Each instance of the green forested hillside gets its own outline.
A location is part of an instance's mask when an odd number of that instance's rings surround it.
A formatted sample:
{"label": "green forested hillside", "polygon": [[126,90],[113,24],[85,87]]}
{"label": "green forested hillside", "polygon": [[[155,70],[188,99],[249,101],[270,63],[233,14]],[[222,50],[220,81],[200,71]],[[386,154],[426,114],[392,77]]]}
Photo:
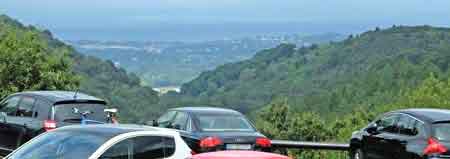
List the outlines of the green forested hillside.
{"label": "green forested hillside", "polygon": [[[388,111],[405,108],[439,108],[450,109],[449,95],[450,89],[449,67],[450,57],[450,29],[426,26],[410,27],[399,26],[383,30],[378,29],[350,37],[344,41],[325,45],[316,45],[306,48],[300,48],[287,44],[259,52],[255,57],[249,60],[231,64],[224,65],[213,71],[203,73],[200,77],[184,85],[182,89],[182,94],[170,94],[162,98],[162,102],[170,105],[199,104],[231,107],[250,114],[260,131],[272,138],[281,139],[308,141],[329,141],[348,142],[352,132],[363,127],[377,116]],[[314,152],[308,151],[290,150],[289,154],[295,158],[312,158],[322,156],[329,158],[337,158],[335,152]],[[168,99],[179,99],[167,103]]]}
{"label": "green forested hillside", "polygon": [[222,66],[213,71],[205,72],[193,81],[183,85],[181,95],[168,95],[175,96],[180,100],[170,104],[196,103],[232,107],[248,113],[261,107],[280,97],[285,98],[295,111],[311,111],[330,116],[330,112],[340,114],[347,113],[357,106],[362,106],[369,108],[393,102],[401,90],[415,87],[432,72],[438,75],[446,74],[448,70],[448,65],[450,58],[450,29],[425,26],[412,27],[396,26],[383,30],[378,29],[353,36],[341,42],[298,48],[294,45],[284,44],[272,49],[264,50],[255,55],[252,59],[236,63],[228,64]]}
{"label": "green forested hillside", "polygon": [[31,31],[32,28],[26,28],[5,16],[0,16],[0,98],[3,98],[12,93],[28,90],[75,89],[79,83],[79,79],[78,76],[74,75],[70,67],[70,60],[68,59],[66,50],[60,50],[57,54],[57,50],[49,49],[48,44],[41,40],[41,34]]}
{"label": "green forested hillside", "polygon": [[8,94],[19,91],[32,90],[79,90],[108,100],[111,106],[120,108],[120,116],[123,122],[142,122],[154,117],[160,111],[157,107],[158,98],[157,93],[153,91],[150,87],[144,87],[140,85],[140,80],[136,75],[127,73],[125,70],[115,67],[113,63],[109,61],[103,61],[96,58],[82,55],[78,53],[71,47],[54,38],[48,30],[43,31],[32,26],[25,26],[18,22],[4,15],[0,16],[0,59],[2,62],[0,65],[0,83],[2,86],[0,94],[3,97]]}

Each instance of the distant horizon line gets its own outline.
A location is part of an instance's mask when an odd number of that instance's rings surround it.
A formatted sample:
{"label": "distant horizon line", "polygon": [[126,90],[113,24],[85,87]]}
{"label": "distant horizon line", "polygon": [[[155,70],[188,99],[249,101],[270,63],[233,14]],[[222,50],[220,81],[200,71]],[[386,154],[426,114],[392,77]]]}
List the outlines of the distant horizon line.
{"label": "distant horizon line", "polygon": [[385,29],[394,26],[421,26],[428,25],[434,27],[439,27],[450,28],[450,25],[428,24],[386,24],[374,25],[367,24],[363,25],[346,25],[342,26],[338,25],[324,25],[316,26],[312,25],[306,26],[298,25],[287,26],[283,25],[277,26],[234,26],[231,28],[223,27],[183,28],[184,27],[167,29],[161,26],[155,28],[141,29],[136,29],[130,28],[126,29],[116,28],[112,28],[101,30],[94,29],[90,30],[81,29],[79,30],[73,30],[45,28],[51,31],[54,36],[63,41],[99,41],[108,42],[112,41],[143,42],[150,42],[154,41],[161,42],[194,42],[217,41],[231,39],[237,39],[254,38],[258,36],[280,36],[299,35],[304,36],[328,34],[332,33],[342,35],[358,34],[379,28]]}

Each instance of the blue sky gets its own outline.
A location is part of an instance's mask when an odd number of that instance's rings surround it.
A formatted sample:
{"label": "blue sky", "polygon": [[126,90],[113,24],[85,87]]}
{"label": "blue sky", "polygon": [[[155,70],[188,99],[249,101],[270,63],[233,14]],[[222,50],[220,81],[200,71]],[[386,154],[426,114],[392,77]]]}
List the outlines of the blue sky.
{"label": "blue sky", "polygon": [[[446,26],[450,24],[450,0],[444,0],[312,0],[1,0],[0,5],[0,13],[6,14],[18,19],[23,22],[48,28],[63,38],[74,39],[83,39],[83,37],[76,37],[77,32],[101,32],[108,35],[107,31],[116,32],[121,31],[138,32],[147,28],[158,30],[172,28],[176,31],[178,25],[185,25],[189,28],[193,25],[214,25],[225,24],[229,25],[274,24],[318,25],[343,27],[347,25],[351,28],[360,25],[362,29],[376,25],[385,26],[396,24],[415,25],[424,24]],[[323,32],[338,32],[346,29],[339,29],[333,30],[333,27],[324,27]],[[128,38],[123,35],[116,38]],[[233,29],[239,30],[239,26]],[[93,34],[91,38],[96,39]],[[299,31],[295,29],[291,32]]]}

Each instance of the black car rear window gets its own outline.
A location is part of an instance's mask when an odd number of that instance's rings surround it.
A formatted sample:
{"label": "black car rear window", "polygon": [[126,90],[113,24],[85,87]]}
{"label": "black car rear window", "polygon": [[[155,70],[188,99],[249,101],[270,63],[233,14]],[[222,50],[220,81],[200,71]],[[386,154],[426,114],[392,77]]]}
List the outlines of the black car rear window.
{"label": "black car rear window", "polygon": [[79,122],[81,121],[82,113],[87,113],[86,117],[87,120],[91,120],[101,122],[105,122],[106,120],[106,115],[104,112],[104,108],[105,110],[106,106],[102,104],[80,103],[74,103],[72,104],[62,104],[54,106],[55,112],[55,120],[61,122]]}
{"label": "black car rear window", "polygon": [[225,114],[197,114],[195,115],[199,123],[200,129],[203,131],[252,131],[256,131],[255,130],[248,120],[243,116],[239,115]]}

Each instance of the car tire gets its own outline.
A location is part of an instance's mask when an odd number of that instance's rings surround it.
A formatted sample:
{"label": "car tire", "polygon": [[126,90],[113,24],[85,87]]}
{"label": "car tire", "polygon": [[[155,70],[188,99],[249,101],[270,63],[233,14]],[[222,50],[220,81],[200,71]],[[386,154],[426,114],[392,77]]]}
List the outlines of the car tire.
{"label": "car tire", "polygon": [[355,149],[351,152],[350,157],[350,159],[364,159],[366,158],[364,153],[361,149],[357,148],[358,149]]}

